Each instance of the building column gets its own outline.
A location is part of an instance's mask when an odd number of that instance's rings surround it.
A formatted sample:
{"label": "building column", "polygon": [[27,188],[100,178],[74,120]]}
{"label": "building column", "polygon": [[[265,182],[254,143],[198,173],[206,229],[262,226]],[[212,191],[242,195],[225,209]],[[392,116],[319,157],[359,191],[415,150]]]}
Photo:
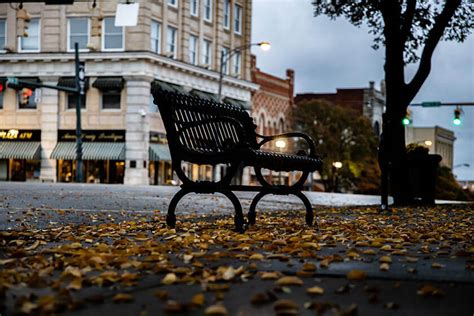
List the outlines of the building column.
{"label": "building column", "polygon": [[126,123],[126,158],[124,184],[145,185],[149,185],[148,174],[149,132],[148,111],[148,107],[150,100],[150,92],[151,84],[150,80],[142,79],[137,79],[136,77],[126,78]]}
{"label": "building column", "polygon": [[[59,98],[58,91],[53,89],[41,88],[41,102],[37,105],[41,116],[40,120],[41,124],[41,161],[40,180],[43,182],[57,182],[57,174],[56,170],[57,166],[57,161],[50,158],[52,152],[57,143],[57,137],[59,125]],[[53,78],[49,77],[45,79],[41,78],[44,84],[52,85],[56,85],[58,78]]]}

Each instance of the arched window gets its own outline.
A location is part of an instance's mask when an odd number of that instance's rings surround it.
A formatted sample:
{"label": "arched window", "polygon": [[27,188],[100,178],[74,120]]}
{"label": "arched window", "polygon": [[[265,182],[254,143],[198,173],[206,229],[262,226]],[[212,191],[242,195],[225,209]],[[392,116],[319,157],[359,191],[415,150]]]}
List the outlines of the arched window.
{"label": "arched window", "polygon": [[380,134],[380,125],[378,121],[377,120],[374,124],[374,132],[378,137]]}
{"label": "arched window", "polygon": [[280,118],[279,125],[279,133],[283,133],[285,129],[284,126],[284,122],[283,118]]}
{"label": "arched window", "polygon": [[263,113],[260,116],[259,120],[258,121],[258,128],[259,134],[264,134],[265,132],[265,117]]}

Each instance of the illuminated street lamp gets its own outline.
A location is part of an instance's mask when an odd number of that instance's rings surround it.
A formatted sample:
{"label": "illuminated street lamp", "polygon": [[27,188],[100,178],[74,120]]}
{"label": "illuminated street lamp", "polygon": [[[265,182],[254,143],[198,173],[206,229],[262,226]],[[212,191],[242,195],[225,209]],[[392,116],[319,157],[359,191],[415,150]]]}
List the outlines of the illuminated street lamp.
{"label": "illuminated street lamp", "polygon": [[334,182],[334,192],[338,192],[338,170],[343,167],[341,166],[343,165],[342,162],[338,161],[332,163],[333,168]]}
{"label": "illuminated street lamp", "polygon": [[[286,146],[286,141],[282,139],[278,139],[277,141],[276,139],[275,146],[280,150],[278,151],[283,152],[283,150]],[[282,185],[282,175],[280,170],[279,173],[279,184]]]}
{"label": "illuminated street lamp", "polygon": [[240,52],[245,49],[249,48],[253,46],[258,46],[264,51],[268,51],[271,47],[270,43],[265,41],[261,41],[263,42],[249,44],[240,46],[228,52],[224,52],[224,50],[221,51],[220,66],[219,76],[218,99],[220,101],[222,101],[222,89],[224,70],[224,66],[231,57],[236,53]]}

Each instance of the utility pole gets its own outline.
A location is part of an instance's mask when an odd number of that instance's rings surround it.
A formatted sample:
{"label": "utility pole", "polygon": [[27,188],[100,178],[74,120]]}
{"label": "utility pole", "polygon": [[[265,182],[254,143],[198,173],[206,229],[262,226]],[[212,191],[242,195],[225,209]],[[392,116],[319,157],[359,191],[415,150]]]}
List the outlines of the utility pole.
{"label": "utility pole", "polygon": [[85,67],[84,63],[79,61],[78,43],[76,41],[75,46],[75,67],[76,95],[76,181],[80,183],[84,182],[83,176],[82,145],[81,113],[81,109],[82,99],[84,94],[85,78]]}

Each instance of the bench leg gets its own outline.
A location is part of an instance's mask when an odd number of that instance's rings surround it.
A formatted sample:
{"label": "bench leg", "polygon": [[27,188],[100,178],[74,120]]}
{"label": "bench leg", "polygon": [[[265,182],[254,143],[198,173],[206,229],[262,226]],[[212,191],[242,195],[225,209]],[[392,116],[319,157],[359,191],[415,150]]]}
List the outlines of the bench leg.
{"label": "bench leg", "polygon": [[176,221],[175,210],[176,207],[180,199],[184,197],[187,194],[191,192],[191,191],[183,189],[182,189],[176,193],[173,197],[170,203],[168,208],[168,212],[166,217],[166,221],[167,225],[171,228],[175,228]]}
{"label": "bench leg", "polygon": [[265,195],[270,194],[270,192],[259,192],[253,199],[249,209],[248,216],[249,225],[254,225],[256,222],[256,207],[258,203]]}
{"label": "bench leg", "polygon": [[311,204],[307,197],[300,191],[299,191],[291,193],[301,199],[305,206],[306,210],[306,217],[305,215],[306,222],[308,226],[313,226],[313,222],[314,218],[313,211]]}
{"label": "bench leg", "polygon": [[234,207],[235,211],[234,222],[236,231],[242,233],[245,231],[245,221],[242,210],[242,206],[241,206],[240,202],[234,193],[230,191],[217,191],[220,193],[224,194],[232,203]]}

